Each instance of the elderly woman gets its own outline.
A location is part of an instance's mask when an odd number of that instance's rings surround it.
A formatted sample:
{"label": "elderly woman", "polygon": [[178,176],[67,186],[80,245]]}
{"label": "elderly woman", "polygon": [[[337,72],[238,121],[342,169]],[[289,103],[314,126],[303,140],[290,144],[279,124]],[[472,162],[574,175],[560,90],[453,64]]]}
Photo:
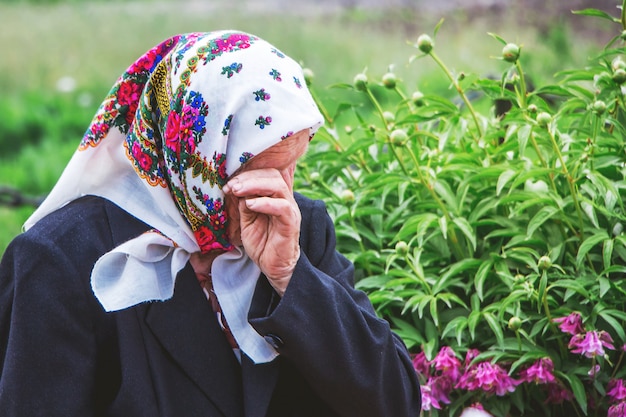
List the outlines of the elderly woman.
{"label": "elderly woman", "polygon": [[0,266],[0,408],[2,416],[260,416],[337,416],[350,417],[419,415],[420,390],[407,350],[385,321],[377,318],[366,296],[353,288],[353,266],[335,250],[334,228],[323,204],[293,193],[294,168],[323,119],[306,87],[300,66],[267,42],[252,35],[231,31],[183,34],[167,40],[142,56],[120,77],[104,101],[58,183],[7,250]]}

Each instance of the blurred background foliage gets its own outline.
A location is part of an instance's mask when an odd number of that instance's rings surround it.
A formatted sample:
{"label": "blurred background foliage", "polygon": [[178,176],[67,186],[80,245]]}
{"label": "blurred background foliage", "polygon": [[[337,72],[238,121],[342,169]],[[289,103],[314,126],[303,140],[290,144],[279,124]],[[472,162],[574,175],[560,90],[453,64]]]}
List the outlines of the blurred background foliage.
{"label": "blurred background foliage", "polygon": [[364,72],[378,77],[392,68],[408,88],[417,86],[453,98],[454,92],[431,61],[425,60],[409,65],[408,58],[415,52],[412,44],[420,33],[430,33],[443,17],[443,29],[437,35],[438,53],[457,73],[472,72],[486,77],[493,66],[494,40],[486,32],[494,32],[534,53],[524,55],[524,65],[538,83],[545,83],[557,71],[584,66],[588,53],[609,41],[611,34],[605,33],[602,21],[573,16],[570,10],[591,7],[615,11],[616,2],[600,0],[526,0],[513,2],[504,0],[390,0],[383,2],[371,0],[232,0],[228,2],[205,1],[107,0],[2,0],[0,4],[0,167],[0,255],[33,209],[33,205],[19,205],[19,197],[8,195],[7,190],[19,190],[20,196],[41,197],[50,190],[73,152],[97,107],[118,75],[142,53],[164,39],[176,33],[234,28],[253,33],[273,43],[315,73],[314,85],[319,98],[332,111],[349,97],[344,90],[325,88],[333,84],[351,82],[355,73]]}

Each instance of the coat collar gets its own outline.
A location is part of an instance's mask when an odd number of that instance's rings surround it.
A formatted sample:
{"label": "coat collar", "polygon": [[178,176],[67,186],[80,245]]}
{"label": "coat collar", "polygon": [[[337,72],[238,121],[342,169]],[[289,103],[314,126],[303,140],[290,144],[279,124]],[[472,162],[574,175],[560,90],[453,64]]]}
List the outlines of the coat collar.
{"label": "coat collar", "polygon": [[173,297],[165,302],[151,303],[147,309],[145,320],[147,325],[158,340],[185,373],[215,405],[226,416],[264,417],[278,377],[278,360],[265,364],[255,365],[243,353],[240,365],[224,335],[189,263],[188,264],[178,275]]}
{"label": "coat collar", "polygon": [[[256,365],[243,353],[240,365],[224,335],[210,306],[194,274],[190,264],[178,273],[173,297],[167,301],[150,303],[144,311],[146,324],[162,346],[171,356],[187,377],[191,379],[225,416],[265,417],[278,377],[279,363],[280,357],[269,363]],[[107,208],[114,244],[118,245],[148,230],[150,227],[111,203]],[[259,303],[263,304],[271,298],[261,288],[261,296],[253,299],[254,309],[262,308]]]}

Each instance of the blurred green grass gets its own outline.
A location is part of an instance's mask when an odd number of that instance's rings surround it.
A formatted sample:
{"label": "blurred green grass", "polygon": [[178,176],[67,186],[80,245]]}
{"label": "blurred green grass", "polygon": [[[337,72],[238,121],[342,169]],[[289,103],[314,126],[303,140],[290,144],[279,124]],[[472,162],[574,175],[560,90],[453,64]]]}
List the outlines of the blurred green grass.
{"label": "blurred green grass", "polygon": [[[410,44],[422,33],[431,33],[442,16],[425,15],[413,10],[361,10],[353,7],[333,14],[319,10],[306,14],[296,9],[282,11],[239,8],[237,0],[217,8],[206,2],[102,1],[76,1],[47,3],[13,1],[0,3],[2,56],[0,67],[0,185],[9,185],[31,195],[41,195],[49,191],[69,159],[99,103],[120,73],[142,53],[164,39],[176,33],[225,29],[238,29],[253,33],[271,42],[315,73],[314,87],[323,102],[332,110],[344,99],[341,91],[324,88],[335,83],[350,83],[356,73],[363,71],[378,78],[392,67],[406,86],[407,91],[419,90],[454,93],[430,60],[417,60],[409,64],[409,58],[418,51]],[[568,17],[559,17],[549,32],[520,24],[513,10],[504,16],[469,17],[462,11],[449,13],[436,38],[437,54],[457,72],[487,74],[500,72],[504,64],[492,58],[499,55],[502,46],[486,33],[495,32],[509,40],[523,45],[525,66],[534,77],[552,77],[553,73],[569,65],[582,65],[590,46],[604,43],[605,39],[594,40],[576,32],[567,25]],[[0,207],[0,255],[12,238],[20,232],[21,225],[33,209]],[[60,80],[74,84],[64,92]]]}

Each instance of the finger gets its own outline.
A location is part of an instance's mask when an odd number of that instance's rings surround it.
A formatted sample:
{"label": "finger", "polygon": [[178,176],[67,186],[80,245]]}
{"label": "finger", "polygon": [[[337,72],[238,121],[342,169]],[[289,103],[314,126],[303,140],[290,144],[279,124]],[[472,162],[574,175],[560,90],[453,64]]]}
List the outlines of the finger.
{"label": "finger", "polygon": [[231,193],[238,197],[267,196],[286,196],[292,194],[290,186],[285,180],[284,176],[278,171],[273,169],[264,169],[246,172],[239,175],[228,182],[223,189],[226,194]]}
{"label": "finger", "polygon": [[283,219],[284,220],[292,220],[298,218],[299,210],[295,209],[291,201],[282,198],[262,197],[257,197],[253,198],[245,199],[245,205],[247,209],[253,212]]}

